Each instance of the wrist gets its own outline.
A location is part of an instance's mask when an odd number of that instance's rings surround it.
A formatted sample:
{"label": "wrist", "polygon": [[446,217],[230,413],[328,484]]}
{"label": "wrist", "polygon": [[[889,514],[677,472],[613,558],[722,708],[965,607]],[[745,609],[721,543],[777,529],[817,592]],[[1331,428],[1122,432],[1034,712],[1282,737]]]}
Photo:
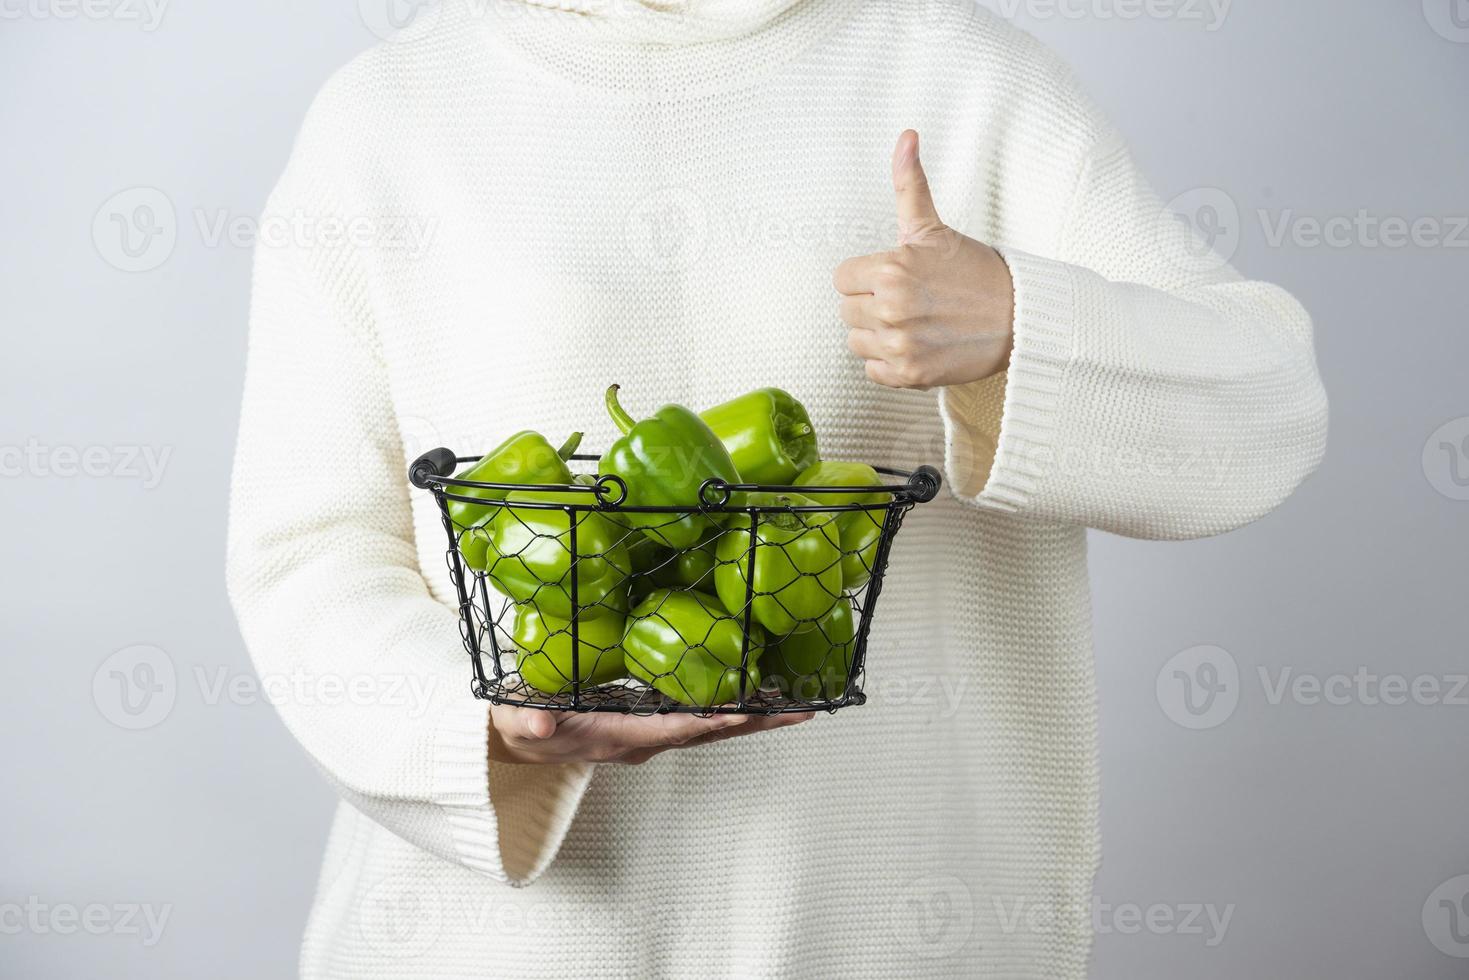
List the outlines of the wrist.
{"label": "wrist", "polygon": [[1001,359],[1001,370],[1007,368],[1014,344],[1014,329],[1016,305],[1016,292],[1013,274],[1003,254],[993,247],[988,247],[991,257],[990,267],[992,275],[990,293],[996,300],[994,324],[1002,335],[1003,355]]}

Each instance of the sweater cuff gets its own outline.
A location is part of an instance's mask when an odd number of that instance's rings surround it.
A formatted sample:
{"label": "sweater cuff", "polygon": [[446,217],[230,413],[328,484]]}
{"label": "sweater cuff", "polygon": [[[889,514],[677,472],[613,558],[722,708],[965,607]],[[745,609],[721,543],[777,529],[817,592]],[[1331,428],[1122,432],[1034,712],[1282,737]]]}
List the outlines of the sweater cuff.
{"label": "sweater cuff", "polygon": [[999,249],[1010,270],[1015,289],[1013,349],[1006,378],[997,436],[993,434],[995,408],[985,381],[941,389],[938,402],[945,433],[945,467],[956,496],[978,505],[1009,513],[1022,513],[1030,505],[1055,455],[1055,438],[1063,375],[1072,357],[1074,310],[1072,267],[1015,250]]}
{"label": "sweater cuff", "polygon": [[489,703],[478,698],[453,704],[442,718],[435,744],[435,801],[446,815],[460,861],[470,869],[518,888],[536,881],[556,856],[592,775],[593,766],[586,764],[555,766],[515,765],[489,762]]}

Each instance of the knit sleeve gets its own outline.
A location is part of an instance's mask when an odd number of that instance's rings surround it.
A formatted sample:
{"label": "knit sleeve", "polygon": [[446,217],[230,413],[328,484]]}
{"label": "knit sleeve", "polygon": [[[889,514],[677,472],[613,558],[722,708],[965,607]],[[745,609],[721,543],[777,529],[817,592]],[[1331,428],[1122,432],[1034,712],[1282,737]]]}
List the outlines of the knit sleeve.
{"label": "knit sleeve", "polygon": [[287,727],[348,802],[399,837],[495,879],[521,885],[535,879],[552,861],[590,777],[590,766],[514,766],[488,762],[488,709],[469,692],[470,673],[454,610],[432,597],[417,563],[403,450],[356,251],[309,234],[343,213],[320,205],[336,182],[331,176],[287,176],[273,198],[261,227],[291,228],[300,241],[264,242],[257,250],[245,388],[233,479],[228,538],[229,593],[257,671],[282,696],[274,700]]}
{"label": "knit sleeve", "polygon": [[1328,406],[1315,366],[1310,318],[1293,298],[1275,285],[1246,281],[1212,254],[1190,225],[1166,214],[1114,132],[1097,142],[1086,155],[1055,255],[1038,255],[1000,247],[1015,284],[1014,348],[1007,376],[940,392],[949,475],[960,497],[987,508],[1054,522],[1080,524],[1142,539],[1184,539],[1220,533],[1245,525],[1274,509],[1316,467],[1324,451]]}

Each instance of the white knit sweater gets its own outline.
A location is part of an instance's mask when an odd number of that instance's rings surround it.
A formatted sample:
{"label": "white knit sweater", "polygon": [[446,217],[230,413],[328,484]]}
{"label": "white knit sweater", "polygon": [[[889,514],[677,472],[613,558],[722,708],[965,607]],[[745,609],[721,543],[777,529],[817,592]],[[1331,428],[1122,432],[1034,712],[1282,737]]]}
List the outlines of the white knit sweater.
{"label": "white knit sweater", "polygon": [[[1163,540],[1220,533],[1265,515],[1314,468],[1322,452],[1327,418],[1306,313],[1287,295],[1201,256],[1185,225],[1166,219],[1119,141],[1056,61],[1027,37],[960,0],[563,0],[453,0],[338,73],[315,103],[269,209],[282,233],[260,248],[230,529],[229,585],[247,643],[262,674],[302,676],[345,695],[294,698],[280,708],[286,724],[342,795],[301,959],[305,977],[1083,977],[1089,945],[1089,894],[1098,856],[1098,782],[1084,528]],[[898,539],[867,655],[868,703],[787,731],[664,754],[643,767],[520,767],[486,763],[486,704],[471,697],[437,513],[404,476],[408,459],[437,443],[471,455],[526,427],[558,439],[580,428],[595,451],[614,438],[600,395],[615,380],[634,415],[669,401],[704,407],[756,386],[783,386],[808,405],[828,458],[945,466],[950,493],[914,512]],[[954,228],[1001,247],[1016,280],[1015,352],[1008,375],[932,394],[876,387],[846,350],[830,273],[842,259],[892,246],[897,232],[887,160],[903,128],[918,128],[939,211]]]}

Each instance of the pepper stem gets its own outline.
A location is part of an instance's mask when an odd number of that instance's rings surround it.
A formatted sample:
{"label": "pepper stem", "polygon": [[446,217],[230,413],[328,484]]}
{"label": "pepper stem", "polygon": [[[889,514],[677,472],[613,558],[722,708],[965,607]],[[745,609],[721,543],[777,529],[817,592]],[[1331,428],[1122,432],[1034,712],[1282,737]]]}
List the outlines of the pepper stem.
{"label": "pepper stem", "polygon": [[583,438],[584,433],[580,432],[574,432],[566,441],[558,451],[557,449],[557,455],[563,460],[570,460],[575,453]]}
{"label": "pepper stem", "polygon": [[613,384],[608,389],[605,396],[606,406],[610,416],[623,434],[628,433],[636,423],[632,416],[625,411],[620,404],[617,394],[621,385]]}
{"label": "pepper stem", "polygon": [[794,531],[805,527],[804,515],[789,510],[792,506],[797,505],[798,501],[788,494],[778,494],[775,499],[778,506],[788,509],[763,514],[760,523],[776,527],[784,531]]}

